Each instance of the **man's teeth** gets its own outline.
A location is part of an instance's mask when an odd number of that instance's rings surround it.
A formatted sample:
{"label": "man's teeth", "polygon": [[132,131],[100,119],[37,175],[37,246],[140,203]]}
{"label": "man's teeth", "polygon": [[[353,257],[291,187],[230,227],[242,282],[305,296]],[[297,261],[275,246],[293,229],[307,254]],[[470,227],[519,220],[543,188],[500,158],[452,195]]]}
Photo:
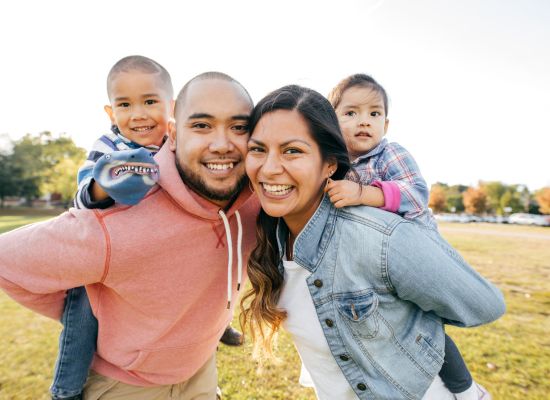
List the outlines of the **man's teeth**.
{"label": "man's teeth", "polygon": [[266,183],[262,184],[265,191],[274,194],[282,195],[290,192],[293,186],[289,185],[273,185],[265,184]]}
{"label": "man's teeth", "polygon": [[232,162],[228,163],[206,163],[206,167],[209,169],[214,170],[226,170],[231,169],[234,167],[234,163]]}

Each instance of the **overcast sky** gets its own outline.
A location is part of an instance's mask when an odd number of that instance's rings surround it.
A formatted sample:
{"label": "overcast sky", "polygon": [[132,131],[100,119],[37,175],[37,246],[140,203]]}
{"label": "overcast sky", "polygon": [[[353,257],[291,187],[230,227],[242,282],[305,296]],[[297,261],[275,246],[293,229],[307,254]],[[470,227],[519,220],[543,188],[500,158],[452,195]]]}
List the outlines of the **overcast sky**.
{"label": "overcast sky", "polygon": [[102,108],[106,103],[105,78],[112,64],[126,55],[139,54],[153,58],[170,71],[177,92],[188,79],[209,69],[229,73],[246,86],[256,102],[271,90],[295,82],[326,94],[339,80],[352,73],[363,72],[373,75],[386,89],[390,97],[388,139],[402,144],[414,155],[428,183],[442,182],[475,185],[480,180],[499,180],[509,184],[523,183],[533,190],[550,184],[550,0],[432,0],[244,1],[187,1],[97,0],[92,2],[21,0],[1,3],[0,46],[0,134],[9,134],[13,139],[47,130],[57,133],[66,132],[82,147],[89,148],[94,140],[109,129],[109,121]]}

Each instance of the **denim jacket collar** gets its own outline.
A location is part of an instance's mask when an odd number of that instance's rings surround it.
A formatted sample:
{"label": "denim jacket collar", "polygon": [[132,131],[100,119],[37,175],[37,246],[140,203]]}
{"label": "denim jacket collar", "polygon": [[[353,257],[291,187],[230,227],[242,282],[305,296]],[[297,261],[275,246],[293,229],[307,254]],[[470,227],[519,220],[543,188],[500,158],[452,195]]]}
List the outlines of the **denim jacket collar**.
{"label": "denim jacket collar", "polygon": [[354,165],[360,163],[362,160],[370,158],[382,152],[388,143],[386,138],[383,138],[381,142],[367,153],[359,157],[352,161],[353,166]]}
{"label": "denim jacket collar", "polygon": [[[298,235],[294,244],[294,260],[301,266],[312,272],[316,269],[327,247],[334,229],[336,216],[336,211],[327,195],[324,195],[316,211]],[[281,217],[278,222],[277,231],[277,239],[279,250],[279,254],[283,256],[288,236],[288,228]],[[283,273],[283,268],[281,263],[278,270]]]}

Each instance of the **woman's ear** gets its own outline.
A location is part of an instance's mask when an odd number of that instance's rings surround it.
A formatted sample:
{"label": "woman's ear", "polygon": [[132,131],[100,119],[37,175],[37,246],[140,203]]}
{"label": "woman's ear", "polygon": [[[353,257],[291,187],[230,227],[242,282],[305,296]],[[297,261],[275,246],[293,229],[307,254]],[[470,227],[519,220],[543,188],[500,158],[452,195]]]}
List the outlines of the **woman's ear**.
{"label": "woman's ear", "polygon": [[337,162],[335,158],[332,158],[328,160],[327,165],[327,178],[330,178],[336,171],[338,167],[338,166]]}

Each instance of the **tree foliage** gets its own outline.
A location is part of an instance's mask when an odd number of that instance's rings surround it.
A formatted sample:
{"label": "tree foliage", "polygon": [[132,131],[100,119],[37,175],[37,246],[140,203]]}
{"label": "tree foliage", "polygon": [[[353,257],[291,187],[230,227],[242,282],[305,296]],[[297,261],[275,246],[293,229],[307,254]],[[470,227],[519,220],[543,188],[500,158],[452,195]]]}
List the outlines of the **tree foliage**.
{"label": "tree foliage", "polygon": [[550,187],[545,187],[538,191],[535,196],[537,202],[539,206],[539,211],[543,214],[550,214]]}
{"label": "tree foliage", "polygon": [[470,187],[463,194],[463,201],[465,208],[465,212],[472,214],[481,214],[486,212],[488,204],[488,198],[486,193],[483,187],[476,188]]}
{"label": "tree foliage", "polygon": [[431,187],[431,189],[429,198],[429,202],[428,206],[436,213],[440,213],[446,210],[446,200],[445,189],[440,185],[436,184]]}
{"label": "tree foliage", "polygon": [[[55,137],[48,132],[43,132],[37,135],[28,134],[13,142],[11,152],[0,155],[0,194],[1,206],[3,206],[5,197],[12,196],[24,197],[29,205],[32,204],[32,200],[46,193],[59,193],[64,201],[70,200],[76,190],[76,171],[78,167],[85,159],[85,150],[76,146],[72,139],[66,135]],[[72,179],[72,190],[69,196],[68,179]]]}

